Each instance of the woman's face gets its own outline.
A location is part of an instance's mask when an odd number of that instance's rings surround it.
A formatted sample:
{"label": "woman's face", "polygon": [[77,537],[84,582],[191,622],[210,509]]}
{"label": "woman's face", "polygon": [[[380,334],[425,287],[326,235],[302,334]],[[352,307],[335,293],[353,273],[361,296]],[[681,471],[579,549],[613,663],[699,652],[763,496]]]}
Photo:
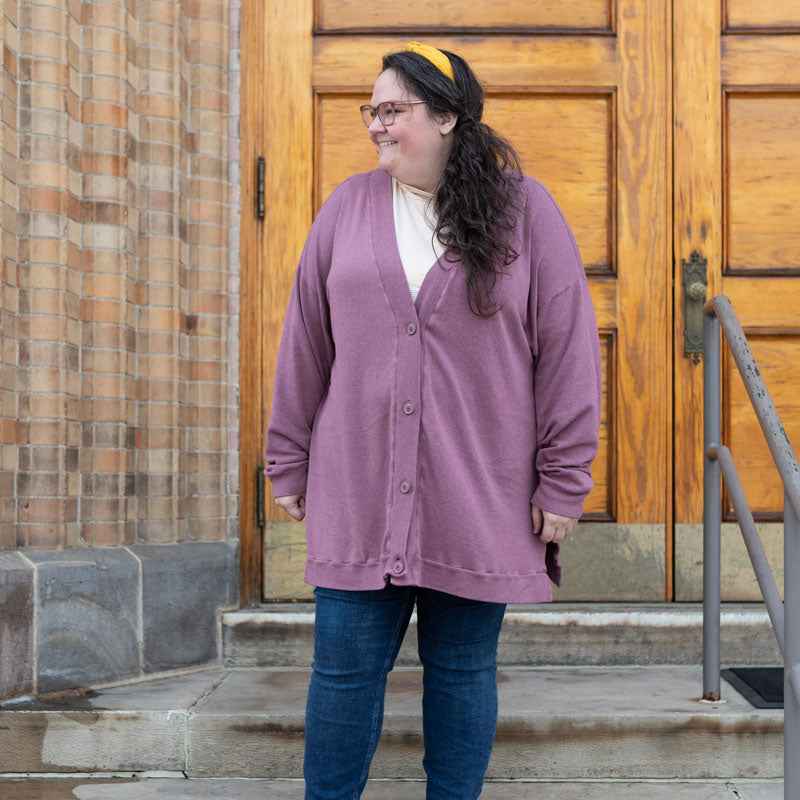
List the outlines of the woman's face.
{"label": "woman's face", "polygon": [[[387,128],[377,115],[368,128],[368,134],[379,155],[379,166],[401,182],[430,192],[434,191],[442,175],[452,144],[452,132],[457,117],[450,113],[437,115],[436,119],[429,114],[427,106],[419,105],[396,107],[394,122]],[[382,72],[375,83],[370,104],[375,107],[384,102],[402,103],[421,99],[402,87],[395,72],[390,69]]]}

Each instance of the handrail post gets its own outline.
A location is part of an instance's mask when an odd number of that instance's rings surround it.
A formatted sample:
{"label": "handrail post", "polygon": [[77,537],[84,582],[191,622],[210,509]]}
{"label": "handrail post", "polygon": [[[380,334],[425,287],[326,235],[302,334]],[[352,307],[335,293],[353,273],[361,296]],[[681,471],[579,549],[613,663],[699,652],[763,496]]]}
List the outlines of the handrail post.
{"label": "handrail post", "polygon": [[721,479],[719,462],[709,454],[711,449],[720,445],[721,434],[720,343],[720,324],[714,312],[704,314],[703,379],[703,416],[704,438],[703,473],[704,487],[703,530],[703,700],[720,700],[720,591]]}
{"label": "handrail post", "polygon": [[800,745],[800,698],[797,693],[798,687],[797,673],[800,662],[800,588],[798,584],[800,557],[800,523],[787,493],[785,493],[784,502],[784,772],[784,800],[795,800],[800,794],[800,760],[795,749]]}

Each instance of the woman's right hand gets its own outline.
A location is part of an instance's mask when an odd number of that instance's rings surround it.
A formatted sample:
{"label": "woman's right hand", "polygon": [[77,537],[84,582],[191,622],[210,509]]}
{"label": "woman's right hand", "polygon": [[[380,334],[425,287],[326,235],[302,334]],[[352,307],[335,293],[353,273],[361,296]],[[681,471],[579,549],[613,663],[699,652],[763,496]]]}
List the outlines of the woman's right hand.
{"label": "woman's right hand", "polygon": [[305,515],[305,493],[278,497],[274,498],[276,504],[280,507],[293,518],[301,522]]}

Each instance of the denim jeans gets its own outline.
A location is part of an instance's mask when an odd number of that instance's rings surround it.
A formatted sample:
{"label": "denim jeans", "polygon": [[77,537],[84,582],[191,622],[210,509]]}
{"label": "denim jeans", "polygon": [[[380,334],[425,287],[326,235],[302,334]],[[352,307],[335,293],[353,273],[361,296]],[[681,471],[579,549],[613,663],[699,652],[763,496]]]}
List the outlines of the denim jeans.
{"label": "denim jeans", "polygon": [[363,792],[382,727],[386,681],[400,647],[416,600],[419,656],[423,666],[423,733],[425,752],[422,764],[427,775],[427,800],[472,800],[479,796],[492,749],[497,721],[496,657],[498,637],[506,605],[470,600],[431,589],[388,584],[383,590],[356,591],[316,588],[314,659],[306,709],[304,777],[306,782],[305,800],[357,800]]}

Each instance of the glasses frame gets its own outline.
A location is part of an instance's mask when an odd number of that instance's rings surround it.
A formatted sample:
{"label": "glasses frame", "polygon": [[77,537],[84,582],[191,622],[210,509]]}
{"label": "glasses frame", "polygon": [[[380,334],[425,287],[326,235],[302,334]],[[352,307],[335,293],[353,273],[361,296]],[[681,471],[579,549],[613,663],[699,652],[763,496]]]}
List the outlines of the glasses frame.
{"label": "glasses frame", "polygon": [[[375,106],[365,104],[360,106],[362,120],[367,127],[371,125],[376,116],[385,127],[391,126],[394,122],[394,112],[396,107],[405,105],[412,106],[418,104],[423,104],[427,101],[385,101]],[[387,122],[383,115],[383,111],[389,107],[392,111],[392,120]],[[373,119],[368,119],[367,114],[371,114]]]}

